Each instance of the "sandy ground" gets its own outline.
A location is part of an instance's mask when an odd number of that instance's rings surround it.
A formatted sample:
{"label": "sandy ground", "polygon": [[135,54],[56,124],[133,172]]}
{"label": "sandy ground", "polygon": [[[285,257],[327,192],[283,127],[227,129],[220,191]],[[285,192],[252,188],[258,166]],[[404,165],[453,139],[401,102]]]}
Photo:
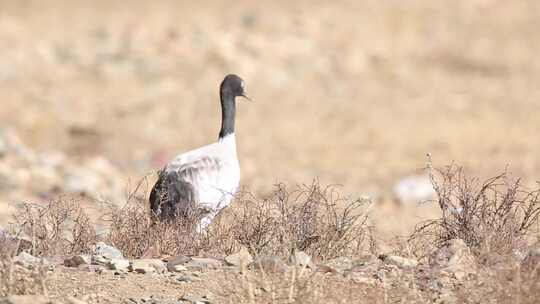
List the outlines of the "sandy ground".
{"label": "sandy ground", "polygon": [[[483,0],[442,2],[413,0],[405,1],[233,1],[199,1],[195,3],[172,1],[4,1],[0,2],[0,126],[13,128],[29,146],[40,151],[63,151],[72,161],[99,154],[120,167],[124,180],[137,179],[156,169],[174,154],[211,142],[218,136],[219,114],[217,87],[223,76],[231,71],[242,76],[255,102],[239,104],[237,119],[237,141],[242,170],[242,184],[264,195],[278,180],[297,185],[318,178],[324,184],[340,184],[349,195],[373,194],[387,202],[392,185],[403,176],[420,173],[430,152],[437,167],[453,162],[464,165],[475,175],[490,176],[507,168],[530,186],[539,180],[540,84],[540,62],[535,59],[540,49],[540,2]],[[387,237],[409,231],[419,220],[437,214],[434,205],[400,208],[388,203],[373,208],[373,217],[379,231]],[[3,198],[0,213],[6,214],[8,202]]]}

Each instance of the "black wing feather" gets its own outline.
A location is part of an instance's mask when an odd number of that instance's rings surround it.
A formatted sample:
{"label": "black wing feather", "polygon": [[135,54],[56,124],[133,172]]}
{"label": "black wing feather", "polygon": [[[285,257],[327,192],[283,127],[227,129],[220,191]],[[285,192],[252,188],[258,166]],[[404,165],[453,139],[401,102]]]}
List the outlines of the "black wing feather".
{"label": "black wing feather", "polygon": [[196,180],[198,175],[203,171],[210,172],[217,172],[222,166],[220,161],[215,158],[206,156],[178,167],[176,170],[164,170],[160,171],[158,180],[151,191],[149,199],[151,209],[155,215],[162,220],[167,219],[172,219],[179,216],[190,217],[196,212],[196,214],[208,213],[209,210],[196,206],[198,198],[196,195],[196,190],[191,181]]}
{"label": "black wing feather", "polygon": [[159,177],[150,194],[149,200],[151,209],[155,216],[162,220],[169,220],[181,216],[187,218],[194,209],[195,199],[195,190],[192,184],[182,179],[180,174],[175,171],[166,171],[164,170],[159,173]]}

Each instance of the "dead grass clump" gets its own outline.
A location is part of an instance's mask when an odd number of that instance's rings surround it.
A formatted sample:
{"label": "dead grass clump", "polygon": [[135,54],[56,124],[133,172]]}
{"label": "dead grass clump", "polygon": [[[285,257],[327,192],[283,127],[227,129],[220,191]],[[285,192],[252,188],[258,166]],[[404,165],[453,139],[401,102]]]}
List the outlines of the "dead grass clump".
{"label": "dead grass clump", "polygon": [[147,178],[143,177],[128,193],[126,203],[121,207],[111,204],[107,207],[108,211],[103,217],[110,227],[107,237],[108,242],[119,249],[128,257],[138,258],[146,254],[173,255],[198,255],[210,248],[209,233],[205,234],[198,233],[196,228],[200,218],[200,214],[193,212],[184,213],[187,216],[162,221],[153,214],[148,205],[148,186]]}
{"label": "dead grass clump", "polygon": [[238,249],[240,245],[246,246],[253,254],[276,255],[287,257],[293,249],[303,250],[314,257],[322,259],[348,255],[354,255],[369,248],[371,237],[364,208],[367,202],[360,200],[346,200],[332,187],[321,188],[317,182],[291,191],[281,184],[277,185],[273,195],[266,199],[258,199],[247,191],[242,191],[229,208],[216,217],[209,229],[199,234],[196,228],[201,216],[194,213],[190,216],[161,221],[153,216],[147,204],[145,192],[138,186],[136,190],[143,194],[130,195],[127,203],[121,208],[111,207],[107,217],[110,224],[109,242],[131,257],[139,257],[151,250],[166,255],[191,255],[210,254],[216,256],[228,255]]}
{"label": "dead grass clump", "polygon": [[427,221],[419,225],[411,237],[411,242],[422,243],[421,239],[427,239],[436,247],[441,247],[449,240],[458,238],[463,239],[475,254],[480,255],[484,253],[506,255],[517,249],[522,249],[526,244],[525,237],[531,233],[540,214],[540,190],[529,191],[522,186],[519,179],[511,179],[506,172],[480,183],[477,179],[467,177],[460,166],[450,165],[443,170],[431,171],[431,178],[442,214],[439,219]]}
{"label": "dead grass clump", "polygon": [[70,199],[59,198],[44,204],[23,203],[19,209],[14,215],[14,225],[15,229],[19,230],[17,234],[25,235],[31,242],[31,246],[30,253],[37,256],[47,256],[78,253],[86,253],[90,251],[92,245],[96,243],[97,237],[96,232],[88,216],[77,201]]}
{"label": "dead grass clump", "polygon": [[4,257],[5,258],[0,258],[0,297],[11,295],[38,294],[46,294],[47,291],[45,283],[46,277],[46,270],[44,266],[36,267],[32,269],[27,269],[14,264],[12,260]]}
{"label": "dead grass clump", "polygon": [[537,303],[540,296],[540,291],[539,268],[529,271],[525,271],[519,267],[506,267],[501,269],[497,269],[492,267],[485,267],[479,271],[475,279],[457,287],[455,291],[459,303],[517,303],[530,304]]}
{"label": "dead grass clump", "polygon": [[108,237],[108,241],[113,245],[118,248],[128,257],[140,257],[151,250],[156,253],[168,255],[198,255],[205,246],[205,236],[196,232],[195,226],[197,222],[194,218],[184,218],[180,217],[173,220],[162,221],[154,219],[147,205],[147,201],[137,200],[130,202],[121,208],[112,208],[108,215],[108,220],[110,224],[110,229]]}
{"label": "dead grass clump", "polygon": [[209,287],[220,303],[257,303],[261,304],[296,303],[352,303],[361,298],[370,303],[382,303],[382,295],[375,287],[352,283],[344,279],[333,276],[326,276],[320,273],[314,273],[307,269],[297,268],[291,268],[281,273],[267,273],[263,271],[252,272],[246,271],[239,273],[217,273],[216,276],[224,276],[213,282]]}
{"label": "dead grass clump", "polygon": [[231,231],[236,241],[245,246],[254,254],[287,256],[295,249],[304,251],[317,259],[326,259],[341,256],[353,256],[369,249],[372,242],[370,228],[367,224],[367,216],[366,209],[368,202],[364,200],[350,200],[345,198],[333,187],[321,187],[316,181],[309,185],[299,186],[292,191],[282,184],[276,185],[273,195],[266,199],[258,200],[249,193],[241,193],[236,199],[234,209],[231,213],[233,218]]}
{"label": "dead grass clump", "polygon": [[0,259],[6,259],[10,258],[18,253],[18,249],[20,245],[20,242],[19,242],[12,236],[6,231],[0,230]]}
{"label": "dead grass clump", "polygon": [[111,210],[105,216],[105,220],[109,221],[109,233],[107,236],[108,243],[116,247],[122,251],[124,255],[131,257],[140,257],[150,246],[149,232],[148,231],[151,226],[151,223],[149,215],[143,204],[127,204],[121,208],[117,208],[111,205]]}
{"label": "dead grass clump", "polygon": [[234,273],[228,272],[218,272],[213,276],[218,278],[209,285],[212,294],[217,296],[219,303],[270,303],[274,304],[281,303],[366,303],[432,303],[437,302],[440,295],[439,291],[424,287],[418,282],[413,273],[405,272],[394,272],[383,280],[357,273],[346,275],[330,275],[319,272],[313,272],[308,269],[299,267],[290,267],[285,272],[243,271]]}
{"label": "dead grass clump", "polygon": [[46,269],[42,266],[35,267],[32,269],[27,269],[14,264],[13,258],[17,253],[20,244],[11,236],[4,232],[0,231],[0,297],[11,295],[26,294],[38,294],[46,292],[45,282],[46,276]]}

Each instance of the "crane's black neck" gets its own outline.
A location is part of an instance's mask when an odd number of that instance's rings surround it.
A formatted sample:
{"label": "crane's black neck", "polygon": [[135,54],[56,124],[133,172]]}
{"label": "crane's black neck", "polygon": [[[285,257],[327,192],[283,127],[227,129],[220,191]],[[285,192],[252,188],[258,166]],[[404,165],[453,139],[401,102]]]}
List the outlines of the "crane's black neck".
{"label": "crane's black neck", "polygon": [[222,113],[222,120],[221,129],[219,135],[220,140],[227,136],[234,133],[235,123],[236,106],[235,99],[235,95],[232,90],[225,88],[220,89],[220,94]]}

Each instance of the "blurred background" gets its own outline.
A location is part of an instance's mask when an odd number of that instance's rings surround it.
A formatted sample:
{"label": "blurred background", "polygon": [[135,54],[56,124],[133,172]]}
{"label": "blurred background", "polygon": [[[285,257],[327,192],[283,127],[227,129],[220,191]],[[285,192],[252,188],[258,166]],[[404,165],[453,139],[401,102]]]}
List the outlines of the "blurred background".
{"label": "blurred background", "polygon": [[338,184],[350,196],[369,195],[376,200],[373,219],[382,236],[406,233],[416,222],[437,213],[434,204],[394,204],[399,187],[413,190],[425,188],[424,169],[429,152],[438,168],[456,161],[474,175],[486,178],[506,169],[532,187],[540,177],[540,35],[540,1],[530,0],[517,1],[487,0],[433,1],[407,0],[369,1],[133,1],[1,0],[0,11],[0,225],[7,223],[15,202],[42,201],[62,195],[71,194],[122,203],[133,184],[153,172],[178,153],[215,141],[219,132],[220,116],[218,85],[226,73],[236,73],[246,80],[246,89],[256,102],[238,104],[236,133],[243,185],[261,195],[267,195],[277,181],[293,185],[309,183],[316,177],[323,184]]}

